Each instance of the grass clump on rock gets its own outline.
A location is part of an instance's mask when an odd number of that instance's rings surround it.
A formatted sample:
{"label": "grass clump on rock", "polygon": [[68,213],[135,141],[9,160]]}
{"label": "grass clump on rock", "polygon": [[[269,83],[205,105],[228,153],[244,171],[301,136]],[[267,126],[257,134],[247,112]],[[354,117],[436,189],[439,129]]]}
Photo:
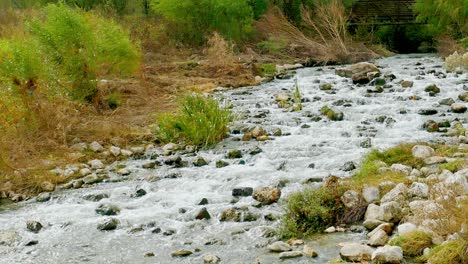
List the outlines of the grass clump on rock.
{"label": "grass clump on rock", "polygon": [[461,239],[451,241],[440,245],[433,248],[429,253],[427,260],[428,263],[440,264],[444,264],[465,263],[468,259],[468,241]]}
{"label": "grass clump on rock", "polygon": [[163,142],[183,142],[187,144],[203,147],[208,147],[213,145],[222,140],[228,131],[227,125],[232,120],[232,115],[230,110],[222,108],[216,100],[210,98],[206,98],[200,95],[188,95],[181,100],[178,113],[174,114],[165,114],[159,117],[156,124],[156,129],[155,133],[157,138]]}
{"label": "grass clump on rock", "polygon": [[432,239],[430,235],[422,231],[413,231],[406,234],[396,237],[389,242],[390,245],[397,246],[401,247],[405,256],[414,257],[422,255],[424,249],[432,246]]}
{"label": "grass clump on rock", "polygon": [[340,200],[343,191],[338,187],[326,188],[328,187],[321,187],[317,189],[306,189],[300,192],[294,193],[287,198],[286,209],[286,213],[283,219],[280,235],[284,238],[288,239],[288,238],[309,236],[317,232],[321,232],[330,226],[335,224],[344,211],[344,208]]}

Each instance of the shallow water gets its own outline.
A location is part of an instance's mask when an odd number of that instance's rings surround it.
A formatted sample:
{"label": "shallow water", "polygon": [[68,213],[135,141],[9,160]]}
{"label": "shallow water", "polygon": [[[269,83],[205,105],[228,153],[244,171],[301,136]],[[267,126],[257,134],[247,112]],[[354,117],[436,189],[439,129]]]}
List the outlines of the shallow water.
{"label": "shallow water", "polygon": [[[459,119],[466,124],[468,117],[464,114],[452,114],[447,106],[438,106],[439,99],[450,97],[456,99],[467,84],[467,74],[461,75],[446,73],[441,67],[441,59],[428,55],[402,55],[376,61],[384,73],[394,73],[397,79],[392,82],[393,87],[380,94],[367,94],[366,86],[358,87],[349,80],[334,74],[334,67],[318,67],[298,70],[296,75],[303,98],[309,99],[301,112],[288,112],[276,106],[274,95],[294,88],[294,80],[279,80],[259,86],[218,92],[215,96],[231,101],[238,115],[249,116],[232,124],[232,128],[249,127],[259,124],[269,132],[277,128],[291,135],[278,137],[268,142],[241,142],[233,139],[242,135],[233,135],[214,149],[197,153],[209,162],[209,166],[180,168],[159,167],[153,171],[140,168],[146,160],[131,160],[123,162],[133,173],[127,178],[111,175],[120,182],[103,183],[84,189],[61,191],[53,194],[51,201],[44,203],[24,202],[19,210],[0,211],[0,230],[16,230],[22,238],[12,246],[0,245],[0,263],[203,263],[202,257],[206,252],[218,255],[224,263],[278,263],[277,255],[269,254],[265,246],[274,239],[261,236],[279,221],[268,221],[260,217],[257,221],[240,223],[219,221],[217,216],[226,208],[247,206],[251,212],[264,216],[268,214],[279,216],[283,213],[279,204],[257,208],[251,206],[256,202],[250,197],[243,197],[233,205],[231,192],[234,187],[255,187],[277,185],[281,182],[289,182],[282,190],[282,201],[288,194],[301,188],[307,179],[327,176],[331,174],[346,177],[350,174],[339,169],[347,161],[357,162],[371,149],[360,147],[360,142],[370,137],[373,147],[381,149],[393,146],[401,142],[425,140],[444,140],[436,134],[424,131],[421,127],[425,120],[432,119],[437,121]],[[312,260],[304,257],[283,262],[287,263],[325,263],[338,257],[338,242],[363,240],[363,234],[340,233],[309,241],[320,257]],[[117,204],[122,210],[116,217],[121,223],[116,231],[101,232],[96,229],[97,224],[106,217],[95,214],[95,208],[102,203]],[[323,120],[314,123],[306,113],[318,114],[324,104],[345,113],[344,121],[334,122]],[[228,150],[234,148],[243,150],[245,165],[239,164],[239,160],[228,160],[224,158]],[[26,220],[38,220],[45,228],[37,234],[26,231]],[[171,258],[170,251],[186,249],[193,251],[197,248],[201,250],[186,258]],[[110,197],[99,202],[85,201],[83,195],[106,192]],[[194,220],[194,215],[205,206],[213,218],[209,221]],[[441,87],[441,94],[430,98],[423,88],[433,83]],[[330,94],[319,90],[318,81],[332,83],[336,94]],[[423,116],[416,113],[422,108],[436,108],[440,113],[434,116]],[[148,224],[166,231],[174,229],[175,235],[153,234]],[[414,80],[414,87],[406,89],[397,84],[398,80]],[[137,188],[144,188],[148,194],[139,198],[131,197]],[[226,160],[232,164],[224,168],[215,168],[215,162],[220,159]],[[161,176],[161,181],[151,182],[143,180],[148,174]],[[257,145],[264,151],[254,156],[245,153]],[[415,80],[419,72],[433,69],[437,74],[425,74],[421,80]],[[395,121],[380,123],[374,120],[380,116],[390,117]],[[351,106],[333,106],[338,100],[346,100]],[[209,204],[203,206],[197,205],[202,198],[208,198]],[[39,240],[36,246],[24,246],[29,240]],[[143,230],[135,233],[128,232],[136,226],[143,226]],[[154,252],[156,257],[144,258],[145,252]],[[174,172],[180,175],[176,178],[163,178]],[[438,72],[444,72],[448,78],[436,77]],[[183,155],[184,160],[193,161],[195,157]],[[421,100],[409,100],[409,96],[420,96]],[[255,118],[262,112],[266,113],[265,118]],[[179,208],[184,208],[187,213],[180,213]],[[315,168],[308,168],[311,163],[315,164]],[[305,123],[310,128],[300,128]],[[215,245],[204,245],[209,242]]]}

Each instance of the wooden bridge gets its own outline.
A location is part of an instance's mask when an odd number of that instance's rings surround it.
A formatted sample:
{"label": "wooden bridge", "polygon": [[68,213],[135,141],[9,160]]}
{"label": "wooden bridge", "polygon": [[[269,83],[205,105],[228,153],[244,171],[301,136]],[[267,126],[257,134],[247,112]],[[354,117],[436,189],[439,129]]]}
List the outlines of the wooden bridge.
{"label": "wooden bridge", "polygon": [[417,24],[415,19],[416,17],[412,7],[416,0],[358,0],[352,8],[351,16],[349,21],[351,25],[362,25],[369,24],[388,25],[411,24]]}

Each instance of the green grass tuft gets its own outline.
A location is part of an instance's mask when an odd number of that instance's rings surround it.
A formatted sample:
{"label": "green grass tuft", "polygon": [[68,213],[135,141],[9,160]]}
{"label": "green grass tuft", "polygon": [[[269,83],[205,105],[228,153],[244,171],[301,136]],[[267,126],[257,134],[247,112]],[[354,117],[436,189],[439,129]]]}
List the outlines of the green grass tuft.
{"label": "green grass tuft", "polygon": [[401,247],[405,256],[416,257],[422,255],[424,249],[432,246],[432,239],[430,235],[424,232],[420,231],[413,231],[406,234],[393,238],[388,244]]}
{"label": "green grass tuft", "polygon": [[181,142],[192,145],[203,147],[208,147],[213,145],[222,140],[228,131],[227,125],[232,119],[232,115],[230,110],[221,108],[216,100],[210,98],[206,98],[200,95],[188,95],[181,100],[178,114],[165,114],[159,117],[156,124],[157,127],[155,133],[157,138],[163,142]]}
{"label": "green grass tuft", "polygon": [[430,252],[427,258],[428,263],[437,264],[443,264],[466,263],[468,260],[468,242],[465,240],[459,239],[457,240],[451,241],[441,245],[434,247]]}

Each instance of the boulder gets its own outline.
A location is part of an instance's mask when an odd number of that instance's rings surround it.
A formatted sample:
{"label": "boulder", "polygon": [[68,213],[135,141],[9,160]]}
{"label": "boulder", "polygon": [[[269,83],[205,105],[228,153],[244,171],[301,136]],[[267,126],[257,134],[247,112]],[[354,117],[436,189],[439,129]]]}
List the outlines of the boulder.
{"label": "boulder", "polygon": [[204,158],[199,156],[200,157],[197,157],[195,161],[194,160],[193,165],[197,167],[201,167],[206,165],[208,164]]}
{"label": "boulder", "polygon": [[462,101],[465,102],[468,102],[468,92],[465,92],[461,94],[457,97]]}
{"label": "boulder", "polygon": [[401,81],[400,84],[403,88],[408,88],[413,87],[413,81],[409,81],[403,80],[405,81]]}
{"label": "boulder", "polygon": [[380,74],[380,70],[373,64],[366,62],[362,62],[350,66],[346,68],[336,70],[336,74],[341,75],[339,76],[347,77],[352,79],[354,83],[369,83],[372,79]]}
{"label": "boulder", "polygon": [[436,84],[434,84],[426,86],[424,91],[429,93],[436,94],[440,93],[440,88],[435,85]]}
{"label": "boulder", "polygon": [[27,220],[26,226],[29,231],[34,233],[38,233],[43,227],[41,223],[36,221],[30,221],[32,220],[28,221]]}
{"label": "boulder", "polygon": [[118,206],[111,204],[100,204],[95,210],[96,213],[101,215],[108,216],[112,215],[116,215],[120,213],[120,209]]}
{"label": "boulder", "polygon": [[450,106],[455,103],[455,100],[451,98],[446,98],[441,100],[440,99],[439,104],[442,105]]}
{"label": "boulder", "polygon": [[465,113],[467,110],[467,106],[465,104],[461,103],[455,103],[451,105],[451,108],[452,112],[457,113]]}
{"label": "boulder", "polygon": [[384,230],[377,230],[369,239],[368,244],[371,246],[382,246],[386,244],[389,238],[387,234]]}
{"label": "boulder", "polygon": [[274,203],[279,200],[279,199],[281,195],[281,191],[279,188],[270,186],[271,187],[266,187],[256,188],[253,192],[252,197],[256,200],[266,205]]}
{"label": "boulder", "polygon": [[51,198],[51,193],[49,192],[42,192],[44,193],[40,193],[36,198],[36,201],[39,202],[46,202],[50,200]]}
{"label": "boulder", "polygon": [[362,195],[365,201],[370,204],[371,203],[373,203],[379,201],[380,197],[380,192],[378,188],[373,186],[369,186],[365,185],[363,188],[362,193]]}
{"label": "boulder", "polygon": [[357,243],[346,243],[340,250],[340,254],[341,258],[345,261],[354,262],[366,262],[370,261],[374,250],[371,247]]}
{"label": "boulder", "polygon": [[391,171],[399,172],[405,174],[403,175],[409,176],[412,170],[413,169],[409,166],[408,166],[401,164],[392,164],[390,168]]}
{"label": "boulder", "polygon": [[300,251],[291,251],[289,252],[283,252],[279,254],[279,259],[287,259],[301,257],[303,256],[303,253]]}
{"label": "boulder", "polygon": [[385,245],[387,246],[377,248],[372,254],[372,261],[376,263],[383,264],[398,264],[402,262],[403,260],[403,252],[401,248],[397,246],[393,246]]}
{"label": "boulder", "polygon": [[90,142],[89,149],[92,150],[94,152],[102,152],[104,150],[103,146],[99,143],[95,141],[91,143]]}
{"label": "boulder", "polygon": [[272,252],[282,252],[291,251],[292,249],[290,245],[284,242],[280,241],[277,241],[267,246],[268,250]]}
{"label": "boulder", "polygon": [[102,231],[106,231],[115,230],[117,227],[119,223],[120,222],[116,219],[114,218],[107,218],[109,219],[105,219],[98,224],[97,229]]}
{"label": "boulder", "polygon": [[380,206],[382,210],[383,214],[383,221],[388,222],[395,223],[401,220],[402,216],[402,209],[398,203],[394,201],[384,203]]}
{"label": "boulder", "polygon": [[346,208],[353,208],[359,205],[360,201],[360,199],[359,195],[356,191],[352,190],[349,190],[345,192],[344,193],[341,197],[341,201],[342,201]]}
{"label": "boulder", "polygon": [[317,257],[318,255],[316,251],[314,250],[309,246],[308,245],[304,245],[303,251],[306,256],[313,257]]}
{"label": "boulder", "polygon": [[428,146],[422,145],[415,145],[412,149],[412,155],[416,158],[420,158],[422,159],[427,158],[433,155],[434,153],[434,149]]}
{"label": "boulder", "polygon": [[401,236],[417,230],[417,226],[412,223],[407,222],[407,223],[400,224],[397,228],[398,234]]}
{"label": "boulder", "polygon": [[447,162],[446,158],[444,157],[437,156],[434,156],[424,159],[425,164],[430,165],[445,163]]}
{"label": "boulder", "polygon": [[115,157],[119,156],[121,154],[121,150],[120,148],[115,146],[111,146],[109,149],[109,152]]}
{"label": "boulder", "polygon": [[424,199],[428,197],[429,193],[429,187],[427,184],[418,182],[413,182],[409,190],[409,195],[412,197],[422,198]]}
{"label": "boulder", "polygon": [[383,221],[384,215],[383,217],[383,212],[381,207],[375,204],[369,204],[366,211],[365,216],[365,220],[369,220],[373,219],[374,220],[378,220]]}
{"label": "boulder", "polygon": [[200,220],[206,219],[207,220],[211,219],[211,217],[207,209],[205,208],[201,208],[203,209],[199,209],[201,210],[196,214],[195,219]]}
{"label": "boulder", "polygon": [[242,158],[242,154],[240,150],[234,149],[235,150],[230,150],[227,154],[227,158],[230,159],[235,159]]}
{"label": "boulder", "polygon": [[385,203],[393,201],[400,202],[398,203],[403,203],[406,199],[408,195],[409,190],[404,183],[399,183],[391,190],[381,198],[381,203]]}
{"label": "boulder", "polygon": [[366,235],[370,238],[371,237],[380,230],[383,230],[387,235],[391,235],[393,230],[393,226],[395,226],[391,223],[382,223],[373,230]]}
{"label": "boulder", "polygon": [[348,171],[352,171],[352,170],[356,169],[356,166],[354,162],[353,161],[349,161],[345,163],[340,169],[340,170],[348,172]]}
{"label": "boulder", "polygon": [[242,196],[246,197],[247,196],[251,196],[253,193],[253,188],[249,187],[237,187],[239,188],[234,188],[232,191],[232,196]]}
{"label": "boulder", "polygon": [[97,169],[103,169],[104,167],[104,165],[101,160],[95,159],[88,162],[88,163],[91,167],[91,168],[96,170]]}

